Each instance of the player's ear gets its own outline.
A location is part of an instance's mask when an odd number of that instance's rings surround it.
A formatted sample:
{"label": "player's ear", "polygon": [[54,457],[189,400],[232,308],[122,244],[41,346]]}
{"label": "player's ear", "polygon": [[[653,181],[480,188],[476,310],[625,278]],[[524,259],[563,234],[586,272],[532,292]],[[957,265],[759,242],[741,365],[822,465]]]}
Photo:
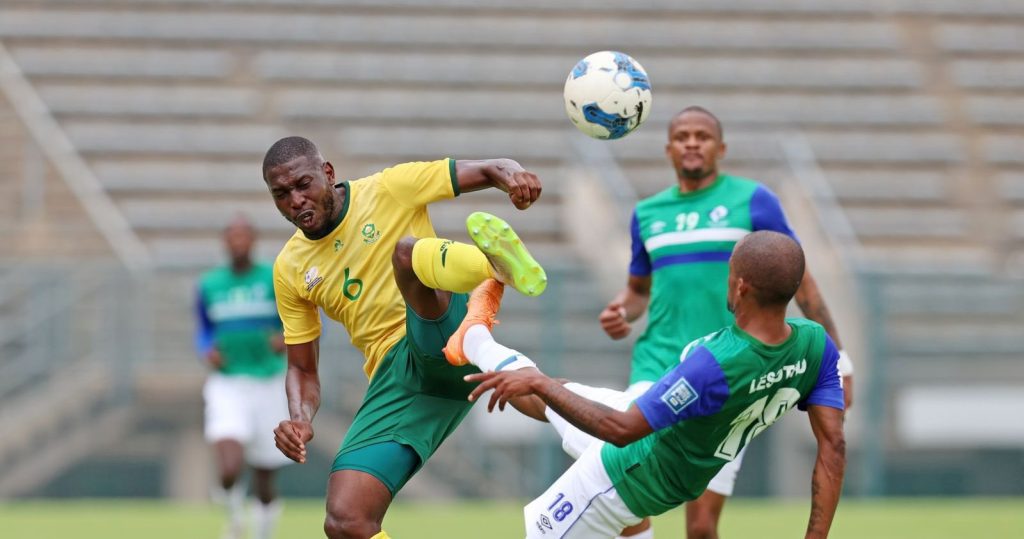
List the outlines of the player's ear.
{"label": "player's ear", "polygon": [[329,161],[325,161],[323,165],[323,169],[326,177],[333,187],[336,180],[336,176],[335,171],[333,165]]}
{"label": "player's ear", "polygon": [[751,287],[750,283],[741,277],[738,277],[736,281],[736,292],[737,298],[743,297],[750,292]]}
{"label": "player's ear", "polygon": [[722,140],[719,144],[718,156],[717,156],[719,160],[725,157],[727,150],[727,144],[723,141]]}

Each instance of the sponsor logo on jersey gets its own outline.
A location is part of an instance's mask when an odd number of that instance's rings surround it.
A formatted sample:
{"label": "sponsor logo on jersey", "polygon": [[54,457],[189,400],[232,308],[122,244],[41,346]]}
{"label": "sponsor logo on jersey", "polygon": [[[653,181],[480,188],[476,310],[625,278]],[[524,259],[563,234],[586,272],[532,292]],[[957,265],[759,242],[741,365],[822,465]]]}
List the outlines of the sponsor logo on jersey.
{"label": "sponsor logo on jersey", "polygon": [[650,225],[651,234],[659,234],[664,230],[667,225],[664,221],[656,221]]}
{"label": "sponsor logo on jersey", "polygon": [[729,214],[728,208],[722,205],[717,206],[709,212],[708,216],[712,226],[724,226],[728,225],[728,221],[724,221]]}
{"label": "sponsor logo on jersey", "polygon": [[319,275],[318,268],[315,266],[306,271],[304,278],[305,283],[307,292],[311,291],[311,289],[323,281],[323,277]]}
{"label": "sponsor logo on jersey", "polygon": [[776,371],[767,373],[759,378],[752,380],[748,392],[752,394],[769,388],[781,381],[790,379],[797,375],[802,374],[806,371],[807,365],[806,359],[803,359],[796,363],[784,366]]}
{"label": "sponsor logo on jersey", "polygon": [[371,244],[375,242],[379,239],[381,235],[381,231],[377,230],[373,223],[368,223],[363,226],[361,232],[363,239],[364,244]]}
{"label": "sponsor logo on jersey", "polygon": [[674,414],[679,414],[688,406],[697,400],[698,394],[692,387],[685,378],[681,378],[673,385],[661,396],[661,400],[667,404]]}

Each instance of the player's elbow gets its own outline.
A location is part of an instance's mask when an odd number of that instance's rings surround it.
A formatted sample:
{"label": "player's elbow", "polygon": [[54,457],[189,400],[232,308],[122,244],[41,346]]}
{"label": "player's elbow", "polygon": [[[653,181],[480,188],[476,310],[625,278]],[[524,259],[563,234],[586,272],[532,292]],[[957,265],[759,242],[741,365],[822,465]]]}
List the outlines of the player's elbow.
{"label": "player's elbow", "polygon": [[621,448],[626,446],[640,438],[628,426],[614,421],[609,421],[605,431],[605,436],[601,436],[607,442],[617,447]]}

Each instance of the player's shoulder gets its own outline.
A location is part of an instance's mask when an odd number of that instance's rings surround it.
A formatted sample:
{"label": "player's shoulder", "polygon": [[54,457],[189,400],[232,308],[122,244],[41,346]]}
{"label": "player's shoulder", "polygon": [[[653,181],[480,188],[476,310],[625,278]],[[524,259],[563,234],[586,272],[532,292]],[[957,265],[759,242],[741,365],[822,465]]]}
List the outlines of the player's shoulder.
{"label": "player's shoulder", "polygon": [[373,179],[380,180],[406,176],[419,177],[425,172],[443,168],[446,170],[451,169],[454,174],[455,160],[450,158],[444,158],[431,161],[414,161],[399,163],[383,169],[362,179]]}
{"label": "player's shoulder", "polygon": [[727,190],[732,192],[739,191],[747,192],[752,196],[755,192],[762,191],[774,194],[772,190],[765,184],[758,180],[743,176],[722,173],[720,181],[727,185]]}
{"label": "player's shoulder", "polygon": [[799,331],[816,332],[824,333],[824,328],[820,323],[806,318],[794,317],[785,319],[790,326]]}
{"label": "player's shoulder", "polygon": [[287,240],[275,258],[271,267],[275,272],[294,264],[296,260],[297,252],[305,246],[309,241],[298,228],[293,235]]}
{"label": "player's shoulder", "polygon": [[734,355],[746,347],[746,342],[737,335],[734,330],[734,326],[727,326],[698,339],[692,343],[698,348],[703,348],[710,352],[716,359],[720,359]]}

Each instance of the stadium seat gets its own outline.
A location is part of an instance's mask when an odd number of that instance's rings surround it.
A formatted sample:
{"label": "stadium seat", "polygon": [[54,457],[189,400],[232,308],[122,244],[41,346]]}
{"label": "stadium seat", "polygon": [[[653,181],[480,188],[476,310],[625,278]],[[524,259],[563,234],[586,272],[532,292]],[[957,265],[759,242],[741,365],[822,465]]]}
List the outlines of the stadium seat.
{"label": "stadium seat", "polygon": [[166,80],[171,79],[221,79],[229,77],[236,67],[235,58],[228,51],[208,50],[182,50],[151,47],[70,46],[56,44],[49,46],[12,46],[12,54],[22,70],[28,75],[46,77],[75,77],[90,76],[116,80],[125,78]]}

